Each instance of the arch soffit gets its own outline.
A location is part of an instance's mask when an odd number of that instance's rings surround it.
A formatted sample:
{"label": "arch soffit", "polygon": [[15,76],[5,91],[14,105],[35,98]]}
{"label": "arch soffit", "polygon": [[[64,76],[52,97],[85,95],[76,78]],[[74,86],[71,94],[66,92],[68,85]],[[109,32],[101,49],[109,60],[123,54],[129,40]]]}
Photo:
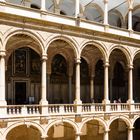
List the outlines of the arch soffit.
{"label": "arch soffit", "polygon": [[3,136],[6,138],[9,132],[13,129],[19,126],[23,125],[27,125],[31,126],[31,125],[38,129],[38,130],[42,136],[44,134],[44,130],[43,129],[38,123],[34,122],[17,122],[13,124],[8,127],[4,132]]}
{"label": "arch soffit", "polygon": [[[95,120],[101,123],[105,129],[106,130],[108,130],[108,125],[107,124],[103,119],[99,118],[95,118],[91,117],[92,118],[88,118],[83,121],[82,122],[82,123],[79,129],[80,130],[82,130],[82,128],[84,125],[85,124],[90,121],[93,120]],[[80,132],[81,132],[82,131],[80,131]]]}
{"label": "arch soffit", "polygon": [[118,119],[120,119],[124,121],[128,127],[131,127],[132,125],[132,121],[131,123],[130,119],[125,116],[117,116],[113,117],[109,122],[108,125],[109,129],[111,124],[112,124],[112,122]]}
{"label": "arch soffit", "polygon": [[111,48],[109,52],[109,59],[111,54],[115,49],[121,50],[124,55],[125,55],[127,62],[127,64],[132,64],[131,54],[130,53],[129,49],[127,49],[123,46],[118,45],[115,45],[111,46]]}
{"label": "arch soffit", "polygon": [[74,122],[72,120],[64,119],[63,120],[61,119],[59,120],[55,120],[49,124],[48,125],[45,129],[46,130],[44,131],[48,133],[49,129],[56,124],[63,123],[64,122],[69,124],[72,125],[72,126],[77,134],[79,132],[78,129],[78,125]]}
{"label": "arch soffit", "polygon": [[94,8],[95,7],[98,12],[99,12],[102,18],[104,16],[104,12],[102,8],[96,3],[90,3],[89,5],[84,8],[84,12],[89,8],[87,7],[91,7],[90,6]]}
{"label": "arch soffit", "polygon": [[4,48],[2,49],[6,50],[6,45],[9,39],[13,36],[19,34],[24,34],[29,36],[37,42],[39,43],[42,55],[43,53],[44,55],[45,50],[44,52],[45,49],[44,48],[45,46],[41,37],[40,38],[41,34],[40,36],[35,32],[27,30],[15,29],[17,30],[12,30],[6,33],[4,36],[3,43],[4,41]]}
{"label": "arch soffit", "polygon": [[82,52],[86,46],[91,45],[96,46],[94,47],[98,48],[101,53],[103,57],[103,60],[109,61],[108,60],[107,50],[105,45],[100,43],[101,42],[91,41],[87,41],[83,42],[80,46],[81,46],[80,49],[81,47],[80,52],[80,57],[82,53]]}
{"label": "arch soffit", "polygon": [[45,43],[46,44],[45,47],[46,45],[45,50],[46,54],[51,43],[57,40],[62,40],[69,44],[71,46],[72,46],[73,51],[74,49],[74,54],[76,58],[79,58],[79,46],[78,48],[79,45],[77,41],[73,38],[67,37],[69,36],[57,35],[53,35],[51,36],[47,39]]}

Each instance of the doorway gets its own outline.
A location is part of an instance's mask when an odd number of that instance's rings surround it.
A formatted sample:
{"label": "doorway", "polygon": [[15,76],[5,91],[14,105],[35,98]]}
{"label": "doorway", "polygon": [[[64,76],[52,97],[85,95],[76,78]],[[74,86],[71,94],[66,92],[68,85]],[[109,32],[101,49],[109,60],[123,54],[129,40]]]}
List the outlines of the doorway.
{"label": "doorway", "polygon": [[26,104],[26,93],[27,89],[26,82],[15,82],[15,104]]}

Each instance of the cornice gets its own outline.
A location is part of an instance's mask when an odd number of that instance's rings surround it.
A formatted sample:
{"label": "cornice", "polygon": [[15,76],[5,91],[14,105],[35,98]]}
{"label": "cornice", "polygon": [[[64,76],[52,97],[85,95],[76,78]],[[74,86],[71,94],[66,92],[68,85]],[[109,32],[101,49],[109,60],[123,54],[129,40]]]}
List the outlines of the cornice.
{"label": "cornice", "polygon": [[82,28],[77,26],[73,26],[62,24],[51,22],[43,20],[36,19],[19,16],[10,14],[2,13],[0,13],[0,23],[6,25],[21,28],[24,30],[24,29],[28,29],[40,31],[44,31],[52,33],[58,33],[64,35],[68,35],[83,38],[88,39],[101,41],[114,43],[124,45],[132,46],[136,47],[140,47],[140,41],[139,39],[135,39],[130,37],[126,37],[119,35],[117,35],[105,32],[100,32],[95,30],[85,29],[87,28]]}

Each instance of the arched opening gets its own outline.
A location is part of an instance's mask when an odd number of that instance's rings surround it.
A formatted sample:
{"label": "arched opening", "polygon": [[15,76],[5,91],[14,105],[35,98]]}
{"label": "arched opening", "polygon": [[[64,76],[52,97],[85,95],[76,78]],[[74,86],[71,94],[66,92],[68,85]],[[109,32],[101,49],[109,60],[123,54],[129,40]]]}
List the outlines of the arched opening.
{"label": "arched opening", "polygon": [[135,56],[134,60],[133,65],[134,63],[133,76],[133,94],[134,100],[136,103],[140,102],[140,94],[139,96],[140,89],[140,85],[139,87],[140,83],[140,54],[139,53]]}
{"label": "arched opening", "polygon": [[104,70],[103,61],[102,60],[98,60],[98,61],[95,66],[95,79],[94,77],[95,85],[95,92],[94,95],[95,93],[94,99],[96,103],[101,103],[103,101],[104,97]]}
{"label": "arched opening", "polygon": [[32,140],[30,139],[35,140],[40,140],[41,139],[41,135],[38,129],[35,127],[31,125],[32,126],[23,125],[19,125],[21,126],[18,126],[14,128],[7,134],[6,139],[7,140]]}
{"label": "arched opening", "polygon": [[68,103],[69,98],[68,97],[67,95],[68,91],[68,87],[67,82],[68,84],[67,68],[67,63],[65,59],[62,55],[58,54],[56,54],[53,58],[51,66],[52,70],[50,83],[51,85],[52,93],[51,91],[52,95],[52,103],[58,104],[63,103]]}
{"label": "arched opening", "polygon": [[103,21],[103,17],[102,13],[103,15],[101,8],[95,4],[95,6],[92,2],[91,4],[89,4],[85,7],[84,16],[87,20],[89,20],[102,23]]}
{"label": "arched opening", "polygon": [[75,2],[70,0],[63,0],[60,4],[60,14],[65,15],[71,16],[75,16]]}
{"label": "arched opening", "polygon": [[79,139],[84,140],[103,140],[104,138],[104,134],[105,130],[103,124],[96,120],[92,120],[87,122],[83,125],[81,132],[81,138]]}
{"label": "arched opening", "polygon": [[83,58],[81,58],[80,71],[80,79],[81,85],[80,83],[81,91],[81,99],[83,103],[89,103],[90,102],[90,98],[89,83],[89,72],[88,65],[85,59]]}
{"label": "arched opening", "polygon": [[113,102],[123,102],[125,103],[127,101],[128,97],[128,70],[126,57],[121,50],[117,49],[113,50],[110,56],[109,60],[110,64],[110,68],[109,70],[110,74],[109,79],[109,83],[110,91],[109,89],[110,101]]}
{"label": "arched opening", "polygon": [[7,50],[6,57],[6,83],[6,95],[7,103],[10,104],[26,104],[39,103],[40,98],[41,72],[41,60],[40,56],[41,52],[41,48],[39,47],[39,43],[37,42],[29,36],[28,36],[24,34],[16,34],[9,39],[6,45],[6,52]]}
{"label": "arched opening", "polygon": [[134,125],[133,134],[133,140],[139,140],[140,128],[140,118],[139,118],[135,121]]}
{"label": "arched opening", "polygon": [[134,31],[136,31],[140,32],[140,17],[139,16],[140,12],[140,8],[136,8],[133,12],[132,19],[132,27]]}
{"label": "arched opening", "polygon": [[115,11],[109,11],[109,20],[108,18],[109,22],[108,20],[110,26],[111,25],[116,27],[120,27],[121,29],[122,23],[120,16],[117,12],[118,11],[113,10]]}
{"label": "arched opening", "polygon": [[58,39],[58,40],[53,41],[50,45],[47,52],[48,56],[47,73],[47,87],[48,97],[49,103],[55,104],[60,103],[72,103],[74,99],[75,89],[74,91],[75,79],[75,69],[74,65],[75,61],[74,59],[75,57],[74,50],[66,41]]}
{"label": "arched opening", "polygon": [[118,120],[114,120],[111,124],[110,127],[109,136],[109,140],[115,140],[113,139],[118,140],[127,140],[128,138],[128,128],[125,122],[123,121],[125,120],[120,119],[116,119]]}
{"label": "arched opening", "polygon": [[41,75],[41,65],[40,56],[33,50],[27,47],[22,47],[24,48],[21,48],[13,50],[13,52],[10,56],[7,63],[6,77],[7,95],[7,103],[10,104],[26,104],[39,103],[40,97],[40,93]]}
{"label": "arched opening", "polygon": [[[85,46],[82,51],[81,56],[82,57],[81,62],[81,93],[83,93],[83,95],[81,95],[85,98],[81,101],[86,100],[83,102],[92,102],[101,103],[103,99],[104,95],[104,70],[103,63],[104,57],[102,53],[98,47],[99,46],[97,46],[90,44],[86,46]],[[85,85],[82,85],[82,83],[85,83]]]}
{"label": "arched opening", "polygon": [[115,67],[114,65],[113,76],[112,87],[113,85],[112,92],[112,97],[113,101],[116,100],[116,101],[120,98],[121,98],[121,102],[126,102],[128,98],[127,97],[127,92],[125,90],[125,72],[122,65],[121,66],[120,62],[116,62]]}
{"label": "arched opening", "polygon": [[73,126],[70,124],[65,122],[61,122],[59,123],[58,123],[52,126],[49,130],[47,134],[48,136],[47,140],[57,140],[55,139],[60,140],[75,140],[75,132]]}

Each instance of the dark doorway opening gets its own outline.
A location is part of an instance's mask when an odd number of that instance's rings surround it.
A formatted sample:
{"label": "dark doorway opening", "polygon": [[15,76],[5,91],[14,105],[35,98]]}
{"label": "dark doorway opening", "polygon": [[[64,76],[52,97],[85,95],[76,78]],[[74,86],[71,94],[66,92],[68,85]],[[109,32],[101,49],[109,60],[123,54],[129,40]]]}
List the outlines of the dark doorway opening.
{"label": "dark doorway opening", "polygon": [[26,104],[26,82],[15,82],[15,104]]}

